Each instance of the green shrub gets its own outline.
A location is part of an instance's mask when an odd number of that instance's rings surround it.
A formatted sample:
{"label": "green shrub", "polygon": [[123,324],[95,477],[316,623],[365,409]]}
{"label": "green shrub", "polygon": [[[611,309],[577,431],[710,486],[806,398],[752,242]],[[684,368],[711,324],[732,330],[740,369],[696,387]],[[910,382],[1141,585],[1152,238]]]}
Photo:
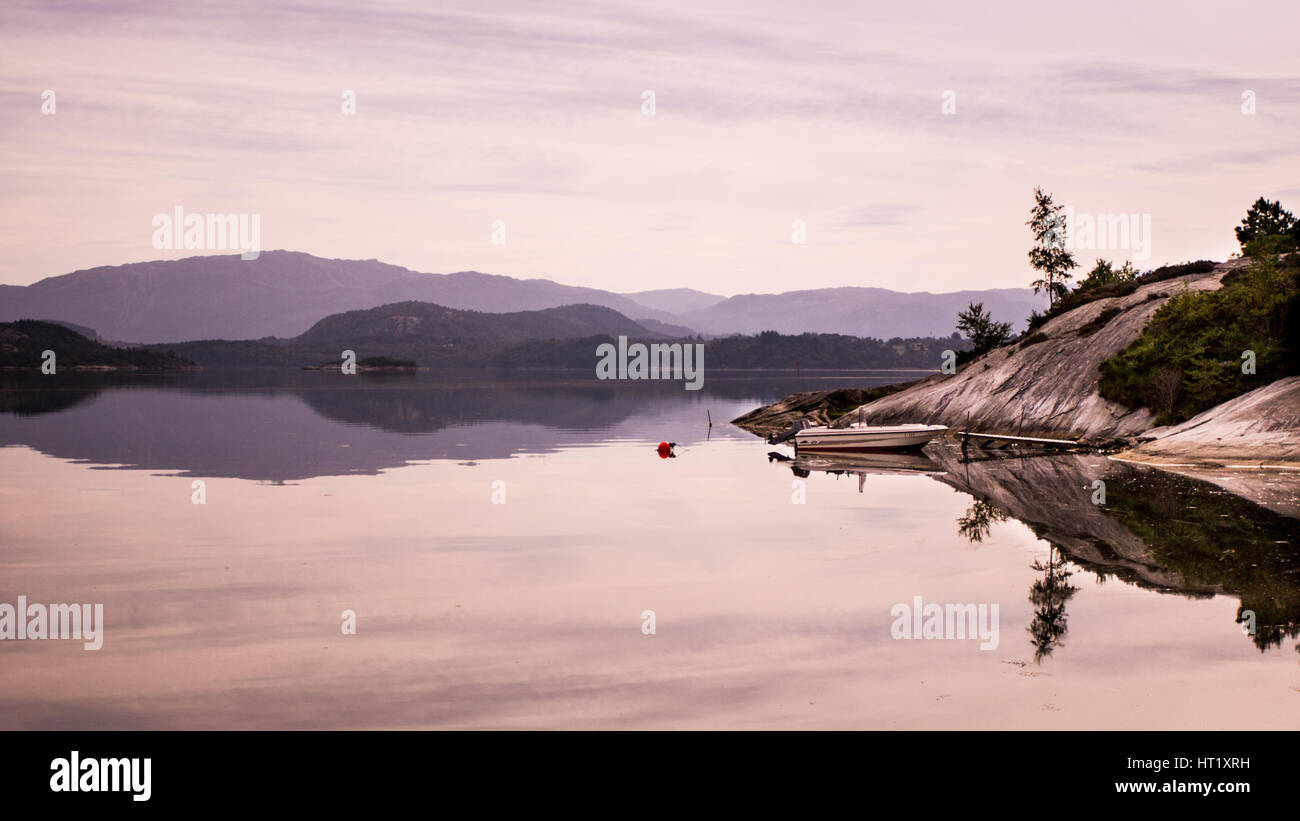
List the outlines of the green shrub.
{"label": "green shrub", "polygon": [[1099,258],[1088,276],[1080,282],[1076,291],[1083,292],[1110,285],[1132,281],[1137,277],[1138,273],[1133,267],[1131,262],[1126,261],[1120,268],[1116,268],[1109,261]]}
{"label": "green shrub", "polygon": [[1136,278],[1140,285],[1192,274],[1208,273],[1216,267],[1217,263],[1210,260],[1199,260],[1197,261],[1161,266]]}
{"label": "green shrub", "polygon": [[[1279,378],[1300,372],[1295,325],[1300,302],[1300,273],[1288,258],[1283,265],[1272,255],[1263,254],[1219,290],[1175,295],[1157,311],[1141,336],[1119,354],[1101,363],[1100,393],[1104,397],[1130,407],[1146,407],[1152,411],[1158,424],[1174,424],[1227,400]],[[1242,354],[1249,349],[1256,355],[1256,374],[1242,374]]]}
{"label": "green shrub", "polygon": [[1032,331],[1050,319],[1086,304],[1101,299],[1128,296],[1144,285],[1186,275],[1205,273],[1212,271],[1218,263],[1208,260],[1161,266],[1153,270],[1132,276],[1128,265],[1116,271],[1110,264],[1100,260],[1090,275],[1077,288],[1061,298],[1045,313],[1033,311],[1028,320],[1027,329]]}

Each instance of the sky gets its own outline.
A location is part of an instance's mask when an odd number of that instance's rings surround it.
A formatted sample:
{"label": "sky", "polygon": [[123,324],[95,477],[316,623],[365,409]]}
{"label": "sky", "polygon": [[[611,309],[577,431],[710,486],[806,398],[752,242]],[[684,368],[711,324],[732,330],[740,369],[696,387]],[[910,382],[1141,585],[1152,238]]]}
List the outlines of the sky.
{"label": "sky", "polygon": [[[154,247],[154,215],[174,211],[259,215],[262,249],[291,249],[333,258],[378,259],[425,272],[479,271],[622,291],[686,286],[725,295],[851,285],[934,292],[1028,285],[1028,215],[1036,185],[1079,214],[1135,214],[1150,219],[1149,247],[1078,249],[1085,270],[1099,256],[1148,268],[1189,259],[1225,259],[1237,249],[1231,229],[1259,195],[1300,212],[1300,64],[1295,47],[1300,4],[1287,2],[1078,3],[858,2],[367,2],[190,2],[6,0],[0,10],[0,284],[22,284],[83,268],[196,254]],[[355,113],[344,113],[344,92],[355,94]]]}

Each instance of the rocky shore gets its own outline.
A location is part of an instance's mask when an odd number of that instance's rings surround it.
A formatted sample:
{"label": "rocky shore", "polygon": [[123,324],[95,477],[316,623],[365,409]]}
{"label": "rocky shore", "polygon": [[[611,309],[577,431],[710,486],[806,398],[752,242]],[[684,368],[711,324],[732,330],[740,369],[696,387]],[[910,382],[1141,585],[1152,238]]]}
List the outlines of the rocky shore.
{"label": "rocky shore", "polygon": [[961,366],[955,374],[937,374],[844,410],[834,405],[845,400],[844,391],[794,395],[734,420],[737,425],[759,435],[778,432],[801,418],[838,427],[861,420],[871,424],[927,423],[991,433],[1071,439],[1101,447],[1125,449],[1124,458],[1134,461],[1211,468],[1228,465],[1300,467],[1300,376],[1264,383],[1257,389],[1208,410],[1179,425],[1156,428],[1154,416],[1145,408],[1127,408],[1099,395],[1099,365],[1135,341],[1156,311],[1176,293],[1219,289],[1224,276],[1249,264],[1241,258],[1218,264],[1213,270],[1145,284],[1125,296],[1095,300],[1051,319],[1021,341],[998,348]]}

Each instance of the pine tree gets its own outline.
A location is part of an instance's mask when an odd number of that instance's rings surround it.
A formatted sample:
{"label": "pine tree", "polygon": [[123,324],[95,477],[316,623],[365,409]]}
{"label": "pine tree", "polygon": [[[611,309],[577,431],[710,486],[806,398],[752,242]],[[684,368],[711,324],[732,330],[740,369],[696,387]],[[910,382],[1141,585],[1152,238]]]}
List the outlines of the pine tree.
{"label": "pine tree", "polygon": [[982,303],[969,303],[967,310],[958,313],[957,328],[965,333],[972,342],[975,355],[980,355],[1005,343],[1010,335],[1010,323],[993,321],[990,313],[984,312]]}
{"label": "pine tree", "polygon": [[1243,250],[1250,241],[1258,236],[1268,236],[1296,234],[1300,226],[1293,214],[1282,208],[1279,201],[1269,201],[1261,196],[1250,208],[1239,226],[1235,228],[1235,234]]}

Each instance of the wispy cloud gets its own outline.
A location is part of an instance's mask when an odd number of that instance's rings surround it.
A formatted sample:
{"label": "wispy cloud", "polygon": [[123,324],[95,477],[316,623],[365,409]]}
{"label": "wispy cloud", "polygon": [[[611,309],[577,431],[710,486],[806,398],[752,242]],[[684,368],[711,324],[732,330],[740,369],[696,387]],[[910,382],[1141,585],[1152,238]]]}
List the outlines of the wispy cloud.
{"label": "wispy cloud", "polygon": [[[1300,186],[1293,139],[1300,122],[1300,83],[1289,38],[1300,18],[1294,4],[1252,3],[1231,13],[1259,22],[1249,38],[1227,36],[1220,13],[1193,8],[1174,16],[1107,0],[1055,21],[1027,1],[1000,5],[997,13],[955,2],[903,7],[832,1],[805,8],[770,2],[563,3],[483,2],[456,7],[415,2],[18,2],[0,8],[0,171],[3,175],[0,282],[22,283],[77,268],[158,257],[149,243],[151,215],[172,208],[261,213],[265,244],[337,257],[380,257],[421,271],[475,269],[625,290],[685,285],[724,292],[777,290],[797,277],[803,286],[875,285],[933,290],[1026,282],[1023,223],[1034,184],[1098,211],[1152,212],[1156,254],[1169,259],[1225,256],[1231,249],[1230,225],[1256,195]],[[789,243],[792,220],[807,221],[807,246]],[[57,115],[39,113],[44,88],[57,92]],[[495,219],[509,226],[506,246],[489,243]],[[1239,95],[1255,92],[1258,113],[1242,115]],[[357,114],[341,113],[344,90],[356,92]],[[655,114],[642,113],[645,91],[655,92]],[[945,91],[954,92],[955,114],[940,110]]]}

